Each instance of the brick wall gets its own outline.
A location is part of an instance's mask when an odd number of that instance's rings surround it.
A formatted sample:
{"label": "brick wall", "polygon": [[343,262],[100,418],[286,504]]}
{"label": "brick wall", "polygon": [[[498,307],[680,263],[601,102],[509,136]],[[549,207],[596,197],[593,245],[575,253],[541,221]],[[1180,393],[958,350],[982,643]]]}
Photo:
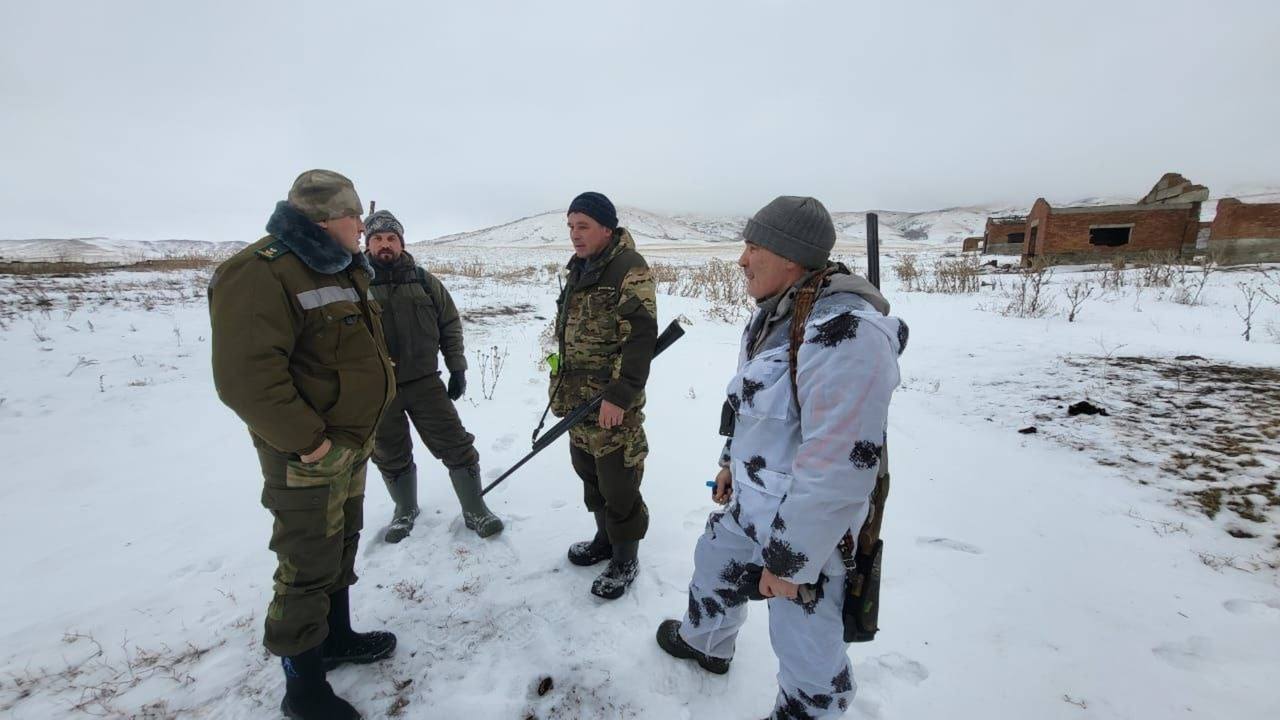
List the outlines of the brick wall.
{"label": "brick wall", "polygon": [[1243,203],[1234,198],[1227,198],[1219,201],[1216,216],[1210,227],[1209,249],[1225,264],[1238,264],[1256,262],[1280,262],[1280,203]]}
{"label": "brick wall", "polygon": [[[1188,241],[1194,249],[1195,236],[1199,228],[1198,206],[1176,208],[1122,209],[1087,212],[1076,211],[1068,212],[1054,211],[1045,202],[1042,207],[1039,202],[1028,219],[1028,227],[1039,220],[1039,227],[1035,253],[1044,256],[1062,256],[1076,258],[1090,255],[1104,257],[1120,254],[1144,253],[1150,251],[1170,251],[1180,254]],[[1126,245],[1111,247],[1090,244],[1090,227],[1102,225],[1123,225],[1132,224],[1129,241]]]}
{"label": "brick wall", "polygon": [[987,218],[984,234],[983,251],[990,253],[995,246],[1004,246],[1008,242],[1007,238],[1010,233],[1025,232],[1025,223],[1019,222],[997,222],[992,218]]}
{"label": "brick wall", "polygon": [[1234,198],[1227,198],[1219,201],[1216,217],[1211,225],[1211,239],[1221,240],[1247,238],[1280,238],[1280,203],[1244,203]]}

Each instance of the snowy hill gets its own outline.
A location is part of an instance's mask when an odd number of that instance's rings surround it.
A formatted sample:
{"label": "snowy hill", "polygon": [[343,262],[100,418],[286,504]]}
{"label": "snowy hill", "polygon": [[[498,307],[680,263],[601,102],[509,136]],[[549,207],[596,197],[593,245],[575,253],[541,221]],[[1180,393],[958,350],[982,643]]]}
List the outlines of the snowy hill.
{"label": "snowy hill", "polygon": [[184,240],[141,241],[91,237],[92,238],[0,240],[0,261],[110,263],[129,263],[177,257],[205,256],[215,259],[227,257],[246,244],[239,242],[219,242]]}
{"label": "snowy hill", "polygon": [[[620,223],[629,230],[640,246],[685,245],[707,245],[734,241],[745,219],[722,220],[670,217],[635,208],[623,207],[619,209]],[[519,219],[500,225],[474,231],[449,235],[427,241],[431,245],[452,245],[472,247],[515,247],[532,248],[563,245],[567,239],[566,220],[563,211],[557,210]]]}
{"label": "snowy hill", "polygon": [[[13,261],[44,262],[128,263],[179,256],[205,255],[216,259],[226,257],[243,247],[245,243],[186,240],[140,241],[95,237],[62,239],[0,240],[0,262]],[[964,238],[982,234],[988,216],[1029,213],[1030,207],[989,204],[920,211],[880,210],[879,215],[881,244],[885,249],[914,250],[956,248]],[[626,206],[619,208],[621,224],[629,229],[640,247],[670,250],[711,250],[732,248],[748,218],[744,215],[719,216],[692,214],[668,215]],[[410,243],[414,246],[489,249],[561,250],[567,241],[564,212],[556,209],[491,227]],[[861,247],[865,244],[866,211],[833,212],[839,243]],[[1280,202],[1280,187],[1243,187],[1217,195],[1203,205],[1202,221],[1213,220],[1218,198],[1234,196],[1246,202]],[[1056,206],[1121,204],[1136,202],[1137,196],[1092,197],[1068,201],[1050,200]]]}
{"label": "snowy hill", "polygon": [[[634,208],[624,207],[619,209],[620,223],[628,229],[641,247],[673,247],[706,248],[736,242],[748,216],[664,215]],[[1012,212],[1006,208],[974,206],[923,212],[880,211],[880,238],[885,247],[940,246],[956,244],[965,237],[981,233],[988,215]],[[566,242],[565,219],[563,211],[555,210],[486,229],[450,235],[427,241],[426,245],[449,245],[469,247],[524,248],[559,247]],[[865,240],[866,212],[836,212],[833,216],[837,229],[838,242],[862,244]]]}

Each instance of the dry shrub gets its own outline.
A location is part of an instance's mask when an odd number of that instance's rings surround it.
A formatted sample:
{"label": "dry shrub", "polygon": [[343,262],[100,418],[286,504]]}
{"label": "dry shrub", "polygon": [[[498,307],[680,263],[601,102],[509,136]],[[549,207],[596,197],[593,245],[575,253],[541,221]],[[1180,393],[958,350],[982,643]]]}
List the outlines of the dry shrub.
{"label": "dry shrub", "polygon": [[1052,276],[1052,272],[1043,257],[1033,258],[1032,264],[1019,272],[1011,286],[1005,289],[1004,296],[1007,302],[998,310],[1002,315],[1025,318],[1040,318],[1045,316],[1052,310],[1053,302],[1044,291],[1045,285]]}
{"label": "dry shrub", "polygon": [[702,264],[687,266],[663,265],[663,271],[670,280],[659,282],[666,285],[666,292],[677,296],[706,299],[712,307],[708,311],[709,316],[728,321],[735,321],[754,310],[754,302],[747,293],[745,277],[736,263],[714,258]]}
{"label": "dry shrub", "polygon": [[902,285],[902,289],[909,292],[915,290],[919,290],[923,279],[923,271],[918,262],[917,256],[913,254],[906,254],[896,257],[892,269],[896,278]]}
{"label": "dry shrub", "polygon": [[1168,250],[1163,251],[1150,251],[1146,253],[1137,265],[1138,271],[1138,283],[1140,287],[1170,287],[1173,283],[1179,259],[1178,253]]}
{"label": "dry shrub", "polygon": [[977,257],[971,255],[956,259],[942,258],[935,260],[931,275],[922,282],[919,278],[915,281],[917,285],[923,284],[923,289],[927,292],[934,293],[953,294],[974,293],[980,290],[981,265]]}
{"label": "dry shrub", "polygon": [[444,260],[436,259],[423,264],[425,269],[435,275],[452,275],[473,278],[481,278],[486,276],[486,266],[481,260],[472,258],[459,260]]}

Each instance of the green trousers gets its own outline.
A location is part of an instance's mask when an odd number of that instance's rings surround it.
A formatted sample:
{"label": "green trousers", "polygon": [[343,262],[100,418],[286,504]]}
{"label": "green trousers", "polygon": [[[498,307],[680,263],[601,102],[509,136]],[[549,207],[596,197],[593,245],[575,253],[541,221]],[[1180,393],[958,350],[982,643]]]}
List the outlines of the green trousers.
{"label": "green trousers", "polygon": [[264,644],[271,653],[281,656],[297,655],[322,643],[328,633],[329,595],[357,582],[354,566],[363,516],[368,447],[359,449],[335,445],[319,462],[307,464],[259,443],[258,455],[265,482],[261,503],[271,512],[274,522],[269,548],[277,554],[278,565],[274,578],[274,596],[267,610]]}

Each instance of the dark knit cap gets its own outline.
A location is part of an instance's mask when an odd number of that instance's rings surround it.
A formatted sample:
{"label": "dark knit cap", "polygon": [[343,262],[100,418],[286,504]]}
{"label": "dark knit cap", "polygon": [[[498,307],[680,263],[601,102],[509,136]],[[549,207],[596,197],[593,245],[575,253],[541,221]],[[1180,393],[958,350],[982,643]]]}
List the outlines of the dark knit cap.
{"label": "dark knit cap", "polygon": [[617,229],[618,221],[615,205],[604,195],[597,192],[589,191],[581,194],[572,201],[567,214],[582,213],[592,218],[601,225],[611,229]]}
{"label": "dark knit cap", "polygon": [[744,241],[763,247],[808,269],[819,269],[827,263],[836,240],[836,233],[830,214],[818,200],[812,197],[780,196],[760,210],[749,220],[743,232]]}
{"label": "dark knit cap", "polygon": [[365,237],[369,238],[378,233],[393,233],[400,238],[402,245],[404,244],[404,227],[393,214],[386,210],[378,210],[364,219]]}

